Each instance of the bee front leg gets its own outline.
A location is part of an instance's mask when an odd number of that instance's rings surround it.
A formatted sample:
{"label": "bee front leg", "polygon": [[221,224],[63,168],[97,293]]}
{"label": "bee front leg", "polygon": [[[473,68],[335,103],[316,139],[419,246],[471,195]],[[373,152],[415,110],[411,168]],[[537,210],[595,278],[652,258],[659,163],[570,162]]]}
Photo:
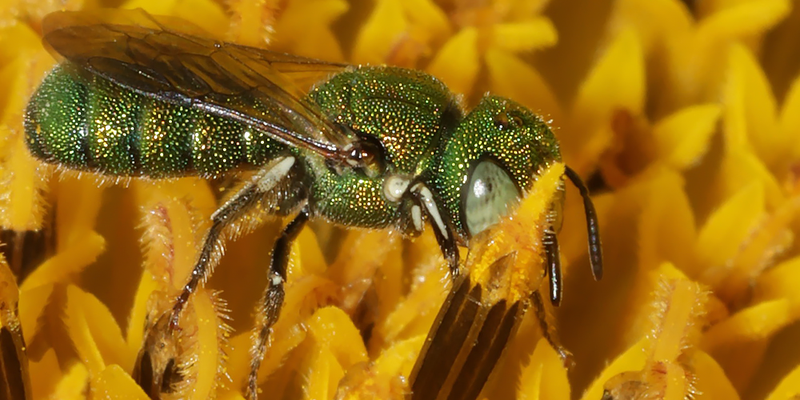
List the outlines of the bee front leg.
{"label": "bee front leg", "polygon": [[137,383],[153,398],[157,398],[159,393],[169,392],[172,380],[179,379],[175,358],[178,353],[175,337],[183,310],[200,283],[205,280],[222,255],[223,237],[224,230],[252,210],[281,180],[285,178],[295,163],[295,157],[287,156],[275,160],[257,173],[241,188],[212,214],[212,225],[205,237],[200,253],[189,278],[173,305],[172,309],[159,316],[148,328],[134,367],[133,376]]}
{"label": "bee front leg", "polygon": [[254,333],[254,340],[252,351],[251,368],[246,391],[246,399],[256,400],[258,393],[258,370],[269,346],[273,326],[280,314],[284,299],[284,284],[286,280],[286,272],[292,244],[308,220],[309,214],[307,205],[299,213],[284,229],[274,246],[270,262],[268,286],[265,292],[257,317],[259,322]]}
{"label": "bee front leg", "polygon": [[547,320],[547,313],[540,293],[537,289],[531,296],[532,304],[535,309],[535,315],[539,324],[542,334],[545,339],[558,354],[565,368],[570,369],[574,363],[571,353],[567,349],[563,347],[558,339],[556,331]]}

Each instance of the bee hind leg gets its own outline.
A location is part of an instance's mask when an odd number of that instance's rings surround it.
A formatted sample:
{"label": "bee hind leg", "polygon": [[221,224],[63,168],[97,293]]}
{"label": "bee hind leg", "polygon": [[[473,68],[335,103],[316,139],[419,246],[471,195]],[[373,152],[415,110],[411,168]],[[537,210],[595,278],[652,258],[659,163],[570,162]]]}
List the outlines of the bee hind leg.
{"label": "bee hind leg", "polygon": [[287,156],[275,160],[260,171],[212,214],[212,225],[205,237],[202,248],[188,280],[173,304],[172,309],[157,317],[153,323],[148,325],[143,344],[134,366],[134,379],[152,397],[169,390],[168,378],[176,376],[169,368],[169,361],[179,353],[175,339],[182,311],[199,285],[209,274],[221,256],[225,229],[255,208],[267,194],[277,186],[280,181],[286,177],[295,163],[295,157]]}
{"label": "bee hind leg", "polygon": [[270,261],[268,285],[258,311],[258,323],[256,327],[251,355],[251,369],[246,390],[246,398],[250,400],[256,400],[258,393],[258,372],[262,361],[270,344],[272,328],[279,316],[284,300],[284,284],[286,280],[286,272],[292,244],[308,220],[309,213],[306,205],[298,214],[284,229],[274,246]]}
{"label": "bee hind leg", "polygon": [[212,214],[212,226],[207,234],[197,262],[192,270],[190,279],[185,285],[181,293],[175,302],[170,317],[170,328],[173,329],[177,327],[180,317],[180,313],[191,295],[196,289],[200,282],[204,281],[209,274],[212,266],[216,265],[222,253],[222,234],[224,229],[250,211],[258,204],[262,197],[274,188],[289,172],[295,161],[294,157],[288,156],[277,160],[268,167],[263,169],[246,185]]}

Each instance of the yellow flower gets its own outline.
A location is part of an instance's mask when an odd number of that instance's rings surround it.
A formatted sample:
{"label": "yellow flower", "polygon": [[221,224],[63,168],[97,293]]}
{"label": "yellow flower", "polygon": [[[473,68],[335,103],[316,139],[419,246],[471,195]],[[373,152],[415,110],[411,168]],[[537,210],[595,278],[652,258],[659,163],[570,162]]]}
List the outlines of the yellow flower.
{"label": "yellow flower", "polygon": [[[470,106],[487,91],[512,98],[544,116],[560,140],[564,163],[589,180],[602,234],[606,273],[601,283],[590,279],[581,195],[567,188],[560,241],[566,289],[561,307],[536,303],[533,293],[548,291],[540,225],[559,186],[564,165],[557,163],[542,171],[535,187],[516,212],[478,238],[461,255],[470,273],[465,283],[492,289],[479,305],[487,309],[505,299],[527,305],[478,399],[616,398],[787,399],[800,395],[800,291],[800,223],[800,55],[797,51],[800,5],[788,0],[714,0],[699,2],[672,0],[358,0],[277,0],[243,1],[130,0],[118,6],[188,19],[219,39],[338,62],[402,65],[423,70],[441,79]],[[133,377],[146,333],[171,304],[191,272],[212,213],[235,182],[189,178],[159,182],[139,180],[99,185],[96,176],[57,173],[31,157],[24,145],[22,124],[26,101],[55,60],[40,44],[41,17],[57,9],[91,9],[108,2],[0,2],[0,251],[0,353],[0,386],[30,399],[148,399]],[[426,354],[426,341],[452,285],[431,229],[412,242],[385,231],[349,231],[315,220],[295,239],[290,259],[284,306],[258,374],[259,387],[268,398],[334,399],[403,398],[414,386],[415,362]],[[211,279],[194,294],[181,318],[178,334],[157,336],[148,356],[159,370],[175,371],[162,398],[243,399],[251,366],[253,328],[263,317],[257,312],[265,289],[271,246],[285,221],[264,214],[247,215]],[[447,367],[445,373],[460,374],[464,359]],[[512,268],[497,270],[503,259],[513,259]]]}

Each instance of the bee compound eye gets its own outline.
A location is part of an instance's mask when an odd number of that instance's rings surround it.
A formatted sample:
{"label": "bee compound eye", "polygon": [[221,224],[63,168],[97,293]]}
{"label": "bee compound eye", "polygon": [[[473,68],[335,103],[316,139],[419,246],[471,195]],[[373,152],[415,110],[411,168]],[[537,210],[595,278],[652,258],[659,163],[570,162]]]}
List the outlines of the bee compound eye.
{"label": "bee compound eye", "polygon": [[480,162],[472,170],[467,184],[463,189],[467,191],[463,196],[464,215],[467,228],[472,237],[494,224],[514,206],[519,202],[519,194],[516,184],[505,170],[494,162],[486,160]]}

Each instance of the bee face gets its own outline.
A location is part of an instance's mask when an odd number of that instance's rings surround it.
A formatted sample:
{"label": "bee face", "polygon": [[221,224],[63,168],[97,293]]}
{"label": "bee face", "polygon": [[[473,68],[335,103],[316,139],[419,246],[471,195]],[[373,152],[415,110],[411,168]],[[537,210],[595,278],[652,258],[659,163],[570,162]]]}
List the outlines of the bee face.
{"label": "bee face", "polygon": [[561,159],[557,142],[552,132],[543,120],[524,107],[510,100],[494,96],[487,96],[467,115],[436,157],[430,180],[461,238],[464,242],[498,221],[500,217],[508,213],[531,186],[542,168]]}

